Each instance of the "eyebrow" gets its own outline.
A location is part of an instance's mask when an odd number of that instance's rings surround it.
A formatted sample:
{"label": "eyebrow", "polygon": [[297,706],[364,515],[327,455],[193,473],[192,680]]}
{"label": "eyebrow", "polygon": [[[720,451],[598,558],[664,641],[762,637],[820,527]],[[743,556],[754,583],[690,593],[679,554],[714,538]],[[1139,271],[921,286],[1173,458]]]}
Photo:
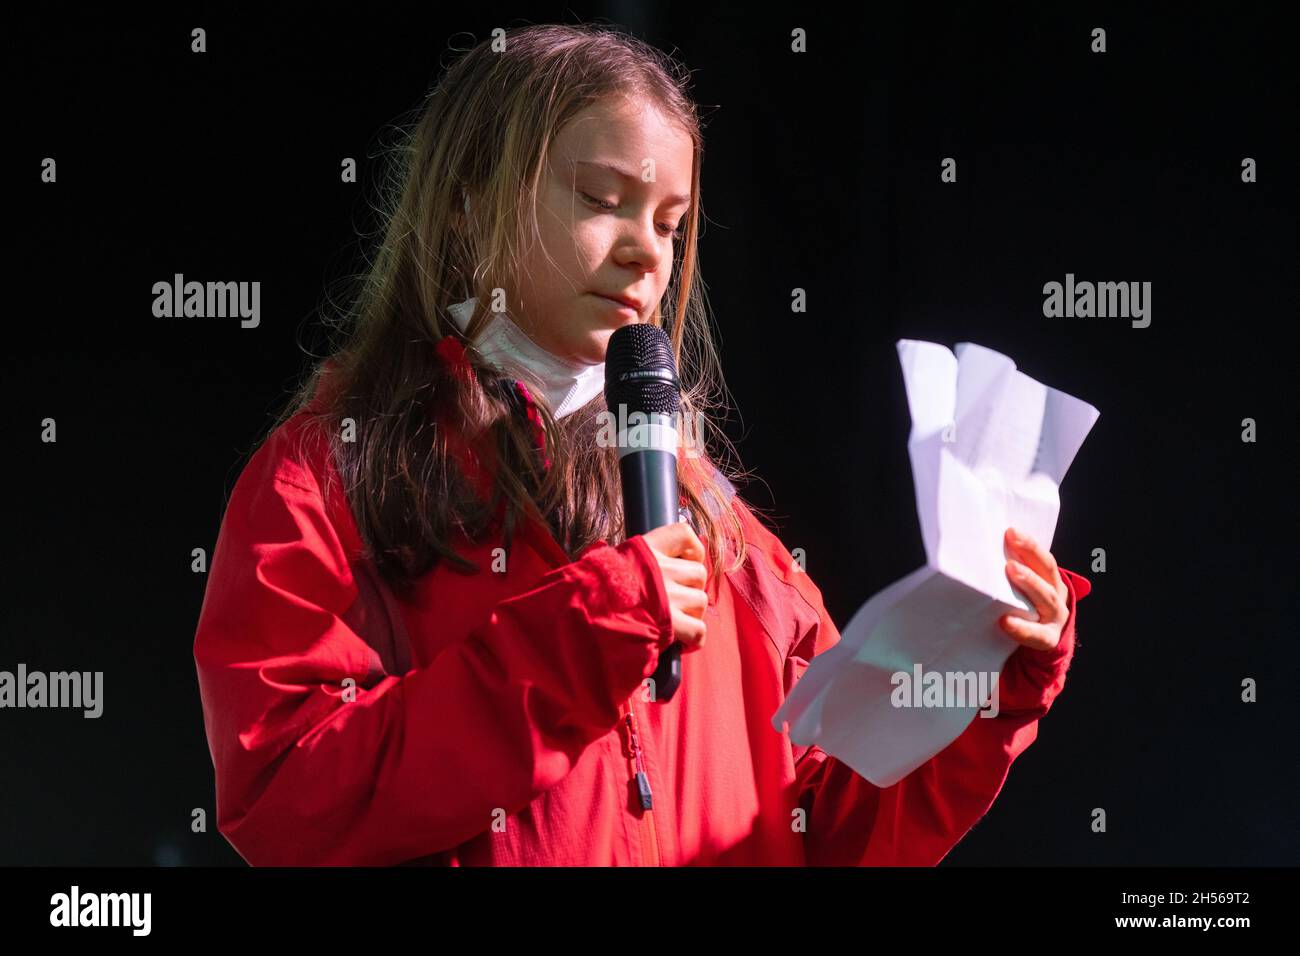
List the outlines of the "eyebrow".
{"label": "eyebrow", "polygon": [[[640,177],[614,164],[605,162],[582,160],[574,160],[574,164],[594,167],[606,170],[615,174],[626,180],[640,181]],[[667,197],[670,204],[675,205],[690,205],[691,196],[679,194]]]}

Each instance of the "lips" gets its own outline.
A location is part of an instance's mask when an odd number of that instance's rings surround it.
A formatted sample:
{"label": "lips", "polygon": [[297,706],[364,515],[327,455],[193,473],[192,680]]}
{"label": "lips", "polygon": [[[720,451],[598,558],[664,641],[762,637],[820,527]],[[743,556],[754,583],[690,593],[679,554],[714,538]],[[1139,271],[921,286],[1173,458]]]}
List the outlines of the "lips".
{"label": "lips", "polygon": [[634,310],[638,315],[642,313],[644,307],[642,303],[635,299],[630,297],[619,295],[610,295],[602,293],[592,293],[592,294],[610,301],[616,302]]}

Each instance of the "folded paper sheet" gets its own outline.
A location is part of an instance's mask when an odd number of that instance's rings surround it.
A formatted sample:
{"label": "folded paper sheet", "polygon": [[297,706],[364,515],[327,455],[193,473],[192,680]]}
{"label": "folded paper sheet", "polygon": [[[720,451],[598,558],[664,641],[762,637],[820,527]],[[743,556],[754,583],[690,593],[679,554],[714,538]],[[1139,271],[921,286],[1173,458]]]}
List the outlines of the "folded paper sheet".
{"label": "folded paper sheet", "polygon": [[936,343],[901,340],[898,347],[912,423],[908,445],[927,564],[867,600],[842,631],[840,643],[816,657],[772,721],[798,745],[817,745],[879,787],[892,785],[945,748],[963,732],[981,709],[996,716],[996,676],[1018,644],[1001,630],[997,620],[1006,613],[1037,620],[1032,604],[1012,588],[1005,574],[1004,530],[1013,526],[1050,549],[1059,510],[1059,484],[1100,413],[1092,405],[1024,376],[1009,357],[977,345],[960,342],[954,352]]}

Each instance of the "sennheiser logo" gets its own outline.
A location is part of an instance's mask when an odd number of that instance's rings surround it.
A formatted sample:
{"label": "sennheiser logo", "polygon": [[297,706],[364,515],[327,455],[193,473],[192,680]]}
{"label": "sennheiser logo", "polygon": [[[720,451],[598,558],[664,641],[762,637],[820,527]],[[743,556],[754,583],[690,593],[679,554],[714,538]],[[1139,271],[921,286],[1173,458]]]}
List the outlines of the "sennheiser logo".
{"label": "sennheiser logo", "polygon": [[95,893],[81,894],[78,885],[72,885],[70,893],[56,893],[51,898],[50,924],[55,927],[131,927],[134,936],[148,936],[151,930],[151,893]]}

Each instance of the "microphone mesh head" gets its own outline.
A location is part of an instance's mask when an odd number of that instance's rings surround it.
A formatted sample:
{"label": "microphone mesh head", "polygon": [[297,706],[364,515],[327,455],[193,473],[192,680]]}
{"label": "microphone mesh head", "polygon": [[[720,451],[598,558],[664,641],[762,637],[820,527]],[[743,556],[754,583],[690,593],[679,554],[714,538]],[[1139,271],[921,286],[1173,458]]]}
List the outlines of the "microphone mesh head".
{"label": "microphone mesh head", "polygon": [[676,415],[680,406],[680,387],[670,340],[662,328],[648,324],[636,323],[620,327],[611,336],[608,343],[605,364],[605,395],[610,413],[618,415],[619,405],[625,405],[628,414],[635,412]]}

